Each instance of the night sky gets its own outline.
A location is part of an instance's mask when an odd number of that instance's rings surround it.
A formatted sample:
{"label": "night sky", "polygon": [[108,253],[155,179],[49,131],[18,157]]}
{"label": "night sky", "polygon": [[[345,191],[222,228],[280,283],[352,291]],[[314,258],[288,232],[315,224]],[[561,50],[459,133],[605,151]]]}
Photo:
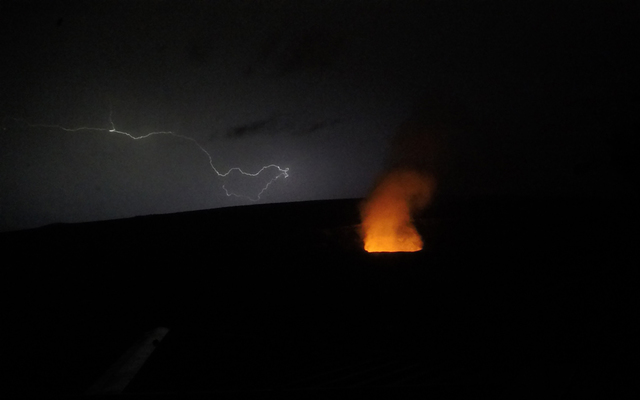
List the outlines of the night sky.
{"label": "night sky", "polygon": [[[224,178],[216,176],[206,155],[193,141],[165,134],[137,140],[110,131],[110,115],[116,129],[137,136],[165,130],[194,139],[211,156],[214,167],[223,173],[236,166],[251,174],[272,163],[289,170],[289,176],[276,179],[255,203],[365,197],[378,176],[389,167],[408,166],[433,173],[438,181],[438,196],[513,195],[623,196],[631,192],[632,137],[639,127],[637,44],[640,11],[636,2],[596,1],[276,1],[117,1],[4,1],[0,7],[0,116],[3,120],[0,142],[0,231],[37,227],[49,223],[86,221],[252,204],[251,200],[226,195],[224,187],[255,199],[264,185],[279,174],[277,168],[268,168],[255,179],[233,172]],[[34,127],[29,124],[100,128],[70,132],[54,127]]]}

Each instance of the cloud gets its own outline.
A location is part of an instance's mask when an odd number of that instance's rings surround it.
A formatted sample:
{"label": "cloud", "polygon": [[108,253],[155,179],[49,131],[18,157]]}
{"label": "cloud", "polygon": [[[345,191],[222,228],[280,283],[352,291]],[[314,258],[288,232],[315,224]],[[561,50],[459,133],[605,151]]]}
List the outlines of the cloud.
{"label": "cloud", "polygon": [[235,126],[229,129],[227,133],[227,137],[237,138],[249,136],[258,134],[273,133],[275,129],[278,124],[278,117],[276,115],[263,119],[261,119],[245,124]]}
{"label": "cloud", "polygon": [[306,134],[324,130],[335,126],[341,123],[340,119],[335,118],[333,119],[319,120],[310,123],[308,127],[304,130],[299,132]]}
{"label": "cloud", "polygon": [[226,136],[230,138],[244,138],[257,135],[272,135],[285,133],[296,135],[305,135],[320,132],[334,127],[342,122],[339,118],[311,119],[297,117],[293,114],[285,115],[277,113],[267,118],[258,119],[248,123],[233,126],[227,130]]}

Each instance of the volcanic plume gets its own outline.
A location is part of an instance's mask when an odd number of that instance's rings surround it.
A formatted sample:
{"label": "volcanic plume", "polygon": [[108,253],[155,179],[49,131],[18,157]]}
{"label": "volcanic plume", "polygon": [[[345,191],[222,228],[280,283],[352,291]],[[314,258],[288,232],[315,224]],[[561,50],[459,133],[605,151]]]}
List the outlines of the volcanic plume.
{"label": "volcanic plume", "polygon": [[430,203],[434,196],[437,180],[439,188],[441,181],[447,177],[447,166],[450,153],[448,144],[450,135],[466,125],[463,110],[446,96],[431,94],[417,103],[411,116],[399,126],[391,142],[387,168],[374,187],[370,194],[360,206],[361,224],[361,235],[367,252],[410,252],[422,250],[423,242],[412,221],[414,217]]}
{"label": "volcanic plume", "polygon": [[360,211],[362,223],[361,228],[361,235],[364,242],[364,249],[368,252],[412,252],[422,250],[423,242],[412,221],[412,216],[424,208],[430,200],[435,187],[435,179],[430,175],[409,169],[395,169],[383,176],[370,195],[361,205]]}

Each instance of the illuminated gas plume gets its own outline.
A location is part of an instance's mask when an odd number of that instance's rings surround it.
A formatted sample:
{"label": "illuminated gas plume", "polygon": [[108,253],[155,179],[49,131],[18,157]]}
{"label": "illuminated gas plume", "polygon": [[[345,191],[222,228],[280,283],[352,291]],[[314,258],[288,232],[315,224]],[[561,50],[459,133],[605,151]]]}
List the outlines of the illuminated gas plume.
{"label": "illuminated gas plume", "polygon": [[368,252],[414,252],[423,249],[423,241],[412,222],[412,215],[420,211],[429,203],[435,188],[435,179],[429,175],[406,169],[390,171],[376,186],[368,198],[360,205],[361,223],[361,235],[364,242],[364,249]]}

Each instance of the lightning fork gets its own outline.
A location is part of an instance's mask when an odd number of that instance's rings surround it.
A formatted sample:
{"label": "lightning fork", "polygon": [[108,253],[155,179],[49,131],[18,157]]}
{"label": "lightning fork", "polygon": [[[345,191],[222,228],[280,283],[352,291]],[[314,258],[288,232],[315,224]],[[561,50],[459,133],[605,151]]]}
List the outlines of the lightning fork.
{"label": "lightning fork", "polygon": [[231,168],[225,172],[218,170],[214,165],[212,155],[197,141],[191,137],[169,131],[156,131],[138,136],[133,135],[130,133],[117,129],[112,118],[112,113],[110,110],[109,117],[110,128],[101,128],[85,126],[74,128],[68,128],[60,125],[48,124],[33,124],[21,118],[5,117],[3,123],[3,129],[6,130],[4,122],[8,119],[24,123],[27,126],[33,128],[44,128],[57,129],[69,132],[89,131],[111,133],[123,135],[133,140],[139,140],[148,138],[157,135],[167,135],[191,142],[201,151],[206,155],[209,161],[209,165],[218,177],[224,178],[234,171],[238,172],[242,175],[250,177],[257,177],[264,171],[275,167],[278,171],[277,175],[266,183],[256,197],[239,194],[228,190],[224,184],[222,187],[228,197],[232,196],[249,200],[255,202],[261,199],[261,195],[266,191],[271,184],[281,177],[288,178],[289,168],[282,168],[275,164],[264,165],[260,170],[254,173],[246,172],[238,167]]}

